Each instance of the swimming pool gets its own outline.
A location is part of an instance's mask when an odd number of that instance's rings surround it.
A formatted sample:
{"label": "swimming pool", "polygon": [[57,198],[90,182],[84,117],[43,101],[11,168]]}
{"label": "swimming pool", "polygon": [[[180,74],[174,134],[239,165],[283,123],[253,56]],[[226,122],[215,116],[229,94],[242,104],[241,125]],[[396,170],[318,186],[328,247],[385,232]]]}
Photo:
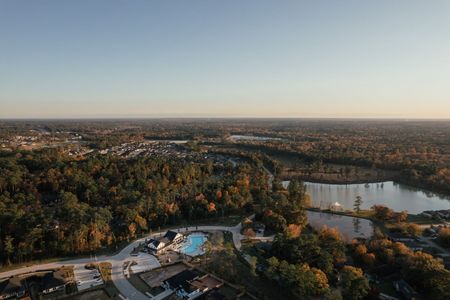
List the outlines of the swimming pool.
{"label": "swimming pool", "polygon": [[204,254],[204,250],[202,248],[203,244],[206,242],[207,238],[206,234],[200,233],[194,233],[189,235],[183,245],[181,246],[179,251],[184,254],[190,255],[191,256],[195,256],[199,255]]}

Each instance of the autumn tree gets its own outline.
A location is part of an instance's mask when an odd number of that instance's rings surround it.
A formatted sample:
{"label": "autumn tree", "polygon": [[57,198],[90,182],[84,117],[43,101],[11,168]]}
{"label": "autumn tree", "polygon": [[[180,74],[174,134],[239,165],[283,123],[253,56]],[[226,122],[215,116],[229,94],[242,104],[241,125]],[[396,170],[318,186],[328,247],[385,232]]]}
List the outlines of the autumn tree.
{"label": "autumn tree", "polygon": [[363,299],[365,298],[369,291],[369,285],[367,280],[364,276],[363,272],[361,269],[350,266],[344,266],[341,272],[341,280],[342,292],[344,299],[354,300]]}

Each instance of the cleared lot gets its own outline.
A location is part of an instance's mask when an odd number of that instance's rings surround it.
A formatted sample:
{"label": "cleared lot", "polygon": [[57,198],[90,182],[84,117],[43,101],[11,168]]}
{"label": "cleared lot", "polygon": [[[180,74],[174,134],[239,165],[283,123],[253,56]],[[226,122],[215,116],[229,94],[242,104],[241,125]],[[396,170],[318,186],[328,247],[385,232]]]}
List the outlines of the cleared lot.
{"label": "cleared lot", "polygon": [[174,265],[166,266],[166,267],[151,271],[140,275],[141,279],[147,283],[151,288],[159,287],[162,283],[165,280],[169,278],[174,275],[179,273],[187,268],[188,267],[183,264],[179,263]]}
{"label": "cleared lot", "polygon": [[132,263],[130,268],[133,273],[135,274],[151,270],[157,268],[161,266],[158,260],[155,256],[145,253],[140,252],[137,256],[132,257]]}

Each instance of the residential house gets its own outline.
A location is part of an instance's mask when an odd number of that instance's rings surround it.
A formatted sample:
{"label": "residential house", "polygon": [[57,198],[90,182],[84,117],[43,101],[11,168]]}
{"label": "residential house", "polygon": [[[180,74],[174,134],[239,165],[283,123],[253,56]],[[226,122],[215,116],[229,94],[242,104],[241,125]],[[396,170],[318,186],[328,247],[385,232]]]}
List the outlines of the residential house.
{"label": "residential house", "polygon": [[168,230],[164,236],[165,240],[166,239],[171,243],[178,243],[184,240],[184,236],[181,234],[177,232],[170,230],[169,231]]}
{"label": "residential house", "polygon": [[41,289],[43,294],[47,294],[58,291],[64,291],[67,283],[67,281],[64,275],[65,271],[63,270],[57,270],[57,271],[46,273],[42,278]]}
{"label": "residential house", "polygon": [[173,247],[180,243],[184,241],[184,235],[181,234],[177,232],[169,230],[166,233],[162,238],[156,239],[153,238],[148,241],[147,246],[151,251],[157,254],[167,250],[173,249]]}
{"label": "residential house", "polygon": [[147,247],[154,252],[157,253],[163,250],[166,246],[166,244],[162,241],[155,239],[150,239],[148,242]]}
{"label": "residential house", "polygon": [[0,299],[20,298],[26,295],[26,289],[23,283],[22,284],[22,279],[16,276],[9,278],[1,282],[0,283]]}
{"label": "residential house", "polygon": [[[199,271],[195,269],[187,269],[165,280],[162,285],[164,289],[173,291],[179,299],[187,300],[191,300],[196,299],[203,295],[208,294],[215,290],[223,285],[222,281],[208,274],[203,274]],[[219,294],[213,293],[209,297],[203,299],[220,299]]]}
{"label": "residential house", "polygon": [[190,288],[190,282],[191,282],[198,278],[201,274],[200,272],[194,269],[187,269],[163,281],[162,287],[168,290],[175,292],[179,299],[194,299],[193,296],[197,295],[197,293],[193,293]]}

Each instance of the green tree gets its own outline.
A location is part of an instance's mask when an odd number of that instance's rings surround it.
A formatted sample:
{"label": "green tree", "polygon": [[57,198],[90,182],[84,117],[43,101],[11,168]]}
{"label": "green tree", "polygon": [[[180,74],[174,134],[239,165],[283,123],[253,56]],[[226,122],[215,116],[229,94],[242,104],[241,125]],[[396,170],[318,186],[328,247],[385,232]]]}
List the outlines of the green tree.
{"label": "green tree", "polygon": [[13,244],[14,238],[8,235],[5,239],[4,242],[4,248],[7,255],[7,263],[9,264],[11,263],[10,260],[12,254],[14,253],[15,249]]}
{"label": "green tree", "polygon": [[355,300],[363,299],[367,295],[369,291],[369,284],[366,278],[365,278],[361,269],[350,266],[344,266],[341,272],[341,280],[342,292],[344,299]]}

